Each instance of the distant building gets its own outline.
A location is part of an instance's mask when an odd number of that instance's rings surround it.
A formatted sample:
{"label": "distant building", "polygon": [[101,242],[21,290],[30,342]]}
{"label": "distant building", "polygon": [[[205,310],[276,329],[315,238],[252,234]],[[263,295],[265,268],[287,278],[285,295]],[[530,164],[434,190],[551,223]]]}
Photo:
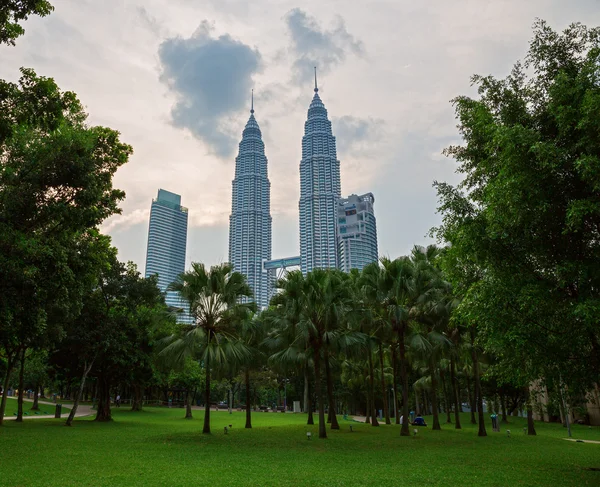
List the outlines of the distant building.
{"label": "distant building", "polygon": [[147,277],[158,274],[158,287],[166,294],[166,302],[168,306],[184,308],[185,312],[177,321],[186,322],[190,321],[188,304],[182,301],[179,294],[166,290],[170,283],[176,280],[179,275],[185,271],[185,265],[187,234],[188,212],[187,208],[181,206],[181,196],[159,188],[157,198],[152,201],[149,225],[147,252],[145,275]]}
{"label": "distant building", "polygon": [[319,96],[315,70],[315,81],[314,96],[308,110],[308,117],[305,123],[300,168],[299,224],[301,271],[305,274],[316,268],[339,268],[336,231],[337,202],[341,195],[340,162],[337,158],[336,143],[326,109]]}
{"label": "distant building", "polygon": [[268,176],[265,148],[259,126],[254,116],[253,99],[249,119],[243,131],[238,154],[235,161],[235,175],[232,185],[232,207],[229,230],[229,261],[235,271],[245,275],[254,295],[253,301],[257,303],[259,309],[267,307],[273,290],[274,272],[263,269],[263,262],[271,260],[272,220],[270,212],[270,183]]}
{"label": "distant building", "polygon": [[359,196],[354,194],[347,198],[338,200],[337,213],[337,224],[338,248],[341,270],[348,272],[352,269],[362,270],[368,264],[378,260],[378,253],[376,219],[374,213],[374,197],[372,193],[367,193]]}

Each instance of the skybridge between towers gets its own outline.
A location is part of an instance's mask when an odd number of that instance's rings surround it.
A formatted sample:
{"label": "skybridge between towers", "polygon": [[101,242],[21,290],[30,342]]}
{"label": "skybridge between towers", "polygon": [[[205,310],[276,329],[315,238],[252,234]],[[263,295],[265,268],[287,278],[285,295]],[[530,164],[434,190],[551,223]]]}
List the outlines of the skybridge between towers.
{"label": "skybridge between towers", "polygon": [[266,271],[273,270],[271,271],[277,272],[277,278],[281,278],[288,269],[289,268],[293,268],[300,267],[300,256],[293,256],[295,257],[290,257],[263,261],[263,269]]}

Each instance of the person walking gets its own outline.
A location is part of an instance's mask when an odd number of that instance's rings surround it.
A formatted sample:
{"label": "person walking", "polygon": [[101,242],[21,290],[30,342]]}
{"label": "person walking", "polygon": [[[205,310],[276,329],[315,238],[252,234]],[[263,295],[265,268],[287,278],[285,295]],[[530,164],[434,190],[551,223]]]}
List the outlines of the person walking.
{"label": "person walking", "polygon": [[121,400],[120,395],[117,395],[116,398],[115,403],[117,407],[120,407],[120,404]]}

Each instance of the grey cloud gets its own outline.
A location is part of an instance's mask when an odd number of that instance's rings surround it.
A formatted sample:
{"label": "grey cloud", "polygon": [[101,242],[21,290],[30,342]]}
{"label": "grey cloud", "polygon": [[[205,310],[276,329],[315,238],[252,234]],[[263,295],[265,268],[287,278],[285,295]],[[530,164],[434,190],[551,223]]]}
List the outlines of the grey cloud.
{"label": "grey cloud", "polygon": [[291,51],[295,58],[293,65],[294,76],[299,82],[303,82],[312,77],[313,73],[313,66],[317,65],[320,72],[327,73],[335,66],[343,62],[346,58],[348,51],[360,57],[364,54],[364,44],[347,31],[343,18],[338,16],[336,26],[331,30],[323,29],[316,19],[299,8],[295,8],[286,14],[286,21],[291,40]]}
{"label": "grey cloud", "polygon": [[333,130],[336,137],[338,151],[342,154],[354,153],[353,154],[361,153],[369,148],[369,146],[380,140],[384,129],[384,124],[383,120],[368,118],[361,118],[347,115],[340,117],[333,117],[332,122]]}
{"label": "grey cloud", "polygon": [[253,85],[252,76],[262,69],[262,58],[258,51],[226,34],[215,38],[211,37],[211,26],[204,20],[190,38],[175,37],[167,39],[159,46],[159,56],[162,69],[161,79],[178,98],[171,111],[172,123],[176,127],[189,129],[195,137],[205,142],[217,156],[224,158],[230,157],[236,146],[235,132],[230,132],[227,123],[227,118],[248,104],[249,93]]}
{"label": "grey cloud", "polygon": [[139,16],[143,23],[152,33],[156,35],[160,35],[163,28],[161,23],[153,16],[148,12],[144,6],[137,6],[136,10]]}

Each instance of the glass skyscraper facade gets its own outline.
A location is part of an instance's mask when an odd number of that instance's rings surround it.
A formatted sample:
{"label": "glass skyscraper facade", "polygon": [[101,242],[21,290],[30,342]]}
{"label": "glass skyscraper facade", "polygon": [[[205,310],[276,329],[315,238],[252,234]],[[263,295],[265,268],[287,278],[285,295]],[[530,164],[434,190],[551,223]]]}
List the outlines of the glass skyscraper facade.
{"label": "glass skyscraper facade", "polygon": [[145,275],[147,277],[158,274],[158,287],[166,294],[166,305],[184,309],[185,313],[180,315],[179,321],[189,322],[188,304],[183,302],[178,294],[167,290],[168,285],[175,280],[185,269],[186,244],[187,240],[188,209],[181,205],[181,196],[159,188],[157,198],[152,201],[149,225],[147,252]]}
{"label": "glass skyscraper facade", "polygon": [[232,208],[229,231],[229,261],[235,270],[245,275],[254,295],[254,300],[260,309],[268,306],[269,300],[273,291],[274,273],[263,269],[263,262],[271,259],[272,243],[272,220],[270,212],[270,190],[264,144],[259,126],[254,116],[253,102],[252,102],[249,119],[243,131],[238,154],[235,161],[235,175],[232,185]]}
{"label": "glass skyscraper facade", "polygon": [[340,263],[340,268],[347,273],[352,269],[362,270],[368,264],[378,260],[378,253],[376,220],[373,207],[375,198],[371,192],[360,196],[354,194],[338,201],[337,214],[338,238],[338,247]]}
{"label": "glass skyscraper facade", "polygon": [[305,274],[315,268],[339,268],[338,248],[336,230],[338,200],[341,196],[340,163],[337,158],[336,143],[326,109],[319,96],[315,73],[314,96],[308,110],[308,117],[305,123],[302,145],[302,158],[300,164],[300,183],[299,222],[301,271]]}

